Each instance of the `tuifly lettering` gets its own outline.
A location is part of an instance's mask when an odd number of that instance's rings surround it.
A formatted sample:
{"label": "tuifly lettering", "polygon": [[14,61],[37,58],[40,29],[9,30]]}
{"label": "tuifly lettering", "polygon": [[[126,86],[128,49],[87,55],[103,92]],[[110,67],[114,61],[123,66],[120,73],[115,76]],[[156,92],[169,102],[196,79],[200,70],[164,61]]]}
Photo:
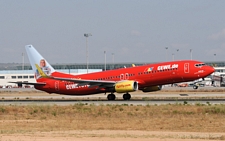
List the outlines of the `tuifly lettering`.
{"label": "tuifly lettering", "polygon": [[116,86],[118,87],[116,88],[125,88],[131,86],[131,84],[121,84]]}

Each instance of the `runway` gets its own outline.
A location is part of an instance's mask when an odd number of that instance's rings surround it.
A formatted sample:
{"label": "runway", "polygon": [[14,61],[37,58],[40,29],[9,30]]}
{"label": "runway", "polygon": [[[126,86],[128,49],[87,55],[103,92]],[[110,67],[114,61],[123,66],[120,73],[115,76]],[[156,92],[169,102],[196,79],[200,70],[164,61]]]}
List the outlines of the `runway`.
{"label": "runway", "polygon": [[124,101],[121,94],[116,94],[116,101],[108,101],[105,94],[100,94],[84,96],[71,96],[54,94],[50,94],[32,89],[0,89],[0,105],[70,105],[79,104],[92,105],[90,104],[99,105],[151,105],[174,104],[225,104],[225,92],[222,91],[225,89],[220,87],[218,88],[211,87],[207,88],[202,88],[197,91],[193,91],[193,89],[189,87],[185,88],[173,87],[169,87],[161,91],[149,93],[144,93],[139,91],[131,93],[132,98],[128,101]]}
{"label": "runway", "polygon": [[142,106],[151,105],[157,105],[176,104],[188,104],[192,105],[203,104],[209,105],[210,104],[214,105],[215,104],[225,104],[225,99],[221,100],[202,100],[190,101],[182,100],[176,101],[178,100],[168,100],[164,101],[160,100],[149,101],[139,100],[121,101],[82,101],[71,101],[65,100],[49,101],[41,100],[41,101],[23,100],[12,100],[0,101],[0,105],[39,105],[59,105],[63,106],[79,104],[90,105],[125,105],[129,106],[136,105],[144,105]]}

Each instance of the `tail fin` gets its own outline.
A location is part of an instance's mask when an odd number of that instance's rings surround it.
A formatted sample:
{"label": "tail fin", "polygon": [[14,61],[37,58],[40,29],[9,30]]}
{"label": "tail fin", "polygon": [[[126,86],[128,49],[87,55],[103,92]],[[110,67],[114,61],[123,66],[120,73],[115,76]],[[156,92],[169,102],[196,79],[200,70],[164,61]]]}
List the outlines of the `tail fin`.
{"label": "tail fin", "polygon": [[[30,63],[35,74],[36,79],[40,78],[42,76],[39,73],[40,71],[37,70],[37,68],[40,68],[42,71],[41,72],[43,72],[48,75],[51,75],[51,73],[55,72],[54,68],[43,58],[35,48],[31,45],[26,45],[25,47]],[[36,66],[37,64],[41,64],[37,67]]]}
{"label": "tail fin", "polygon": [[41,77],[48,78],[50,77],[46,74],[44,73],[46,72],[43,72],[42,68],[39,67],[39,65],[35,64],[36,67],[38,72],[39,73]]}

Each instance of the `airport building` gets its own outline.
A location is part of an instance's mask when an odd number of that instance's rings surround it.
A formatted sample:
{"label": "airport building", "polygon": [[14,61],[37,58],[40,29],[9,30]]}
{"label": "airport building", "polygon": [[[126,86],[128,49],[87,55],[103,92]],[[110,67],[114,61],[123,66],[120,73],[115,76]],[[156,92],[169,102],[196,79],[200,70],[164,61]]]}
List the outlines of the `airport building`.
{"label": "airport building", "polygon": [[[34,73],[31,68],[30,64],[26,64],[12,63],[5,64],[4,62],[4,64],[0,64],[0,88],[5,88],[18,87],[17,85],[12,83],[7,83],[12,81],[15,82],[36,82],[35,78],[34,77]],[[85,64],[51,64],[54,69],[60,72],[72,74],[74,74],[74,75],[87,73],[87,65]],[[96,63],[94,64],[89,64],[88,67],[89,68],[88,72],[97,72],[106,70],[119,69],[117,68],[132,67],[132,63],[122,63],[108,64]],[[218,85],[224,84],[223,83],[223,79],[221,78],[225,77],[225,62],[205,62],[207,65],[214,66],[215,70],[216,70],[212,77],[209,77],[213,80],[217,81]],[[138,66],[146,64],[152,64],[150,63],[133,63],[137,66]]]}

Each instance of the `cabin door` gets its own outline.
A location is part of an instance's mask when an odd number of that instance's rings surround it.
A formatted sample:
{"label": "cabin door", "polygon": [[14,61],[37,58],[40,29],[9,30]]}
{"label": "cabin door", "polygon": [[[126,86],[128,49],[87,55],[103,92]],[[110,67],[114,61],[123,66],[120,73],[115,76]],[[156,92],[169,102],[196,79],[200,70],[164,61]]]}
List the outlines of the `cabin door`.
{"label": "cabin door", "polygon": [[55,81],[55,90],[58,91],[59,91],[59,81]]}
{"label": "cabin door", "polygon": [[120,80],[124,80],[124,74],[120,74]]}
{"label": "cabin door", "polygon": [[189,73],[189,63],[185,63],[184,66],[184,73]]}

